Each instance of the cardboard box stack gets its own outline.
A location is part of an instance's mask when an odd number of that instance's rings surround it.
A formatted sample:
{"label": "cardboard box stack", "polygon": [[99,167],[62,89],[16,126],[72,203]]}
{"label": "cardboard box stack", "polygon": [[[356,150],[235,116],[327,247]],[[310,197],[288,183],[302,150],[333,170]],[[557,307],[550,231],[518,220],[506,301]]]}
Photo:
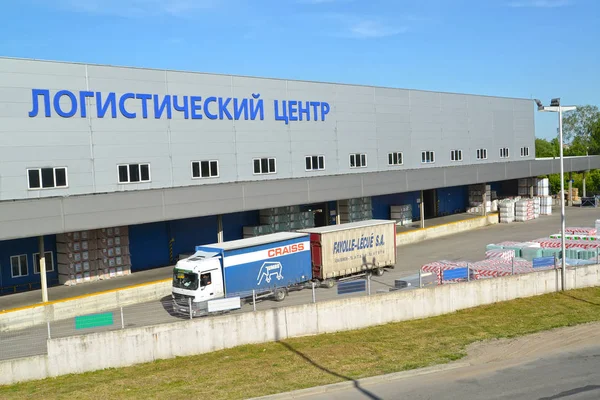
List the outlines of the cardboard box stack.
{"label": "cardboard box stack", "polygon": [[57,235],[57,254],[59,283],[69,286],[85,282],[89,282],[98,280],[96,242],[96,231],[83,231],[60,234]]}
{"label": "cardboard box stack", "polygon": [[340,218],[340,223],[347,223],[367,220],[372,219],[372,204],[371,197],[363,197],[361,198],[357,198],[338,201],[338,211]]}
{"label": "cardboard box stack", "polygon": [[97,238],[98,274],[100,279],[110,279],[119,276],[127,275],[131,274],[131,260],[129,248],[128,227],[116,227],[114,228],[106,228],[98,230]]}
{"label": "cardboard box stack", "polygon": [[[468,189],[468,196],[469,206],[467,209],[467,213],[481,214],[485,205],[486,212],[497,211],[497,202],[494,203],[495,210],[492,210],[492,196],[491,185],[470,185]],[[485,193],[485,203],[484,205],[483,198]]]}
{"label": "cardboard box stack", "polygon": [[314,215],[312,211],[301,211],[299,206],[282,207],[265,209],[260,211],[260,225],[256,226],[249,226],[243,227],[243,237],[245,238],[286,231],[292,231],[297,229],[310,228],[315,226]]}
{"label": "cardboard box stack", "polygon": [[128,227],[118,227],[74,232],[57,235],[57,251],[59,283],[69,286],[131,274],[131,259],[129,249]]}
{"label": "cardboard box stack", "polygon": [[412,211],[412,204],[406,205],[394,205],[390,206],[390,219],[396,221],[398,226],[399,225],[403,226],[407,225],[411,225],[413,221],[412,216],[413,218]]}

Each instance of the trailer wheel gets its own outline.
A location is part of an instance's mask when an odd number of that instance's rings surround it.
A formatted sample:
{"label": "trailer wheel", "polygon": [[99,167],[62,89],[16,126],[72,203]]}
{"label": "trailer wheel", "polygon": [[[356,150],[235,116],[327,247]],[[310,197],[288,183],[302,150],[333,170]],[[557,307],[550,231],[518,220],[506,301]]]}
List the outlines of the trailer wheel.
{"label": "trailer wheel", "polygon": [[327,279],[321,284],[326,288],[333,288],[335,285],[335,281],[332,279]]}
{"label": "trailer wheel", "polygon": [[375,268],[375,272],[374,270],[376,276],[382,276],[384,273],[384,269],[382,268],[377,268],[376,270]]}
{"label": "trailer wheel", "polygon": [[284,300],[286,296],[286,291],[283,289],[277,289],[276,291],[275,289],[274,296],[275,300],[279,302]]}

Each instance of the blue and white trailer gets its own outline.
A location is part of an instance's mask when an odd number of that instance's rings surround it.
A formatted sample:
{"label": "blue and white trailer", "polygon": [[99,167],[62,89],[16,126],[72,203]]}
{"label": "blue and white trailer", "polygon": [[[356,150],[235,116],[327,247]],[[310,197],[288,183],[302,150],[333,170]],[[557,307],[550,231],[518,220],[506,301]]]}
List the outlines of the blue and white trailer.
{"label": "blue and white trailer", "polygon": [[311,268],[310,238],[308,233],[283,232],[256,237],[208,245],[196,246],[194,255],[178,261],[174,268],[172,293],[175,309],[180,312],[195,315],[206,314],[209,310],[209,301],[227,298],[257,298],[272,297],[277,301],[282,301],[290,289],[300,289],[312,279]]}

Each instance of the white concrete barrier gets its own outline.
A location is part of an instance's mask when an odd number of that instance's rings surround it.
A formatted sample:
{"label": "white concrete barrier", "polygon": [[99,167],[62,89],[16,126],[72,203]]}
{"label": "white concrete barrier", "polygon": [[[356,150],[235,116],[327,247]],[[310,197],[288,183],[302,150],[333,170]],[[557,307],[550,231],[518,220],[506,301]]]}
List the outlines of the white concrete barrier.
{"label": "white concrete barrier", "polygon": [[[247,344],[260,343],[302,336],[350,330],[388,323],[435,316],[467,308],[503,301],[555,292],[560,288],[560,270],[550,270],[534,273],[445,285],[429,288],[321,302],[268,310],[208,318],[203,318],[161,325],[106,332],[48,340],[48,356],[0,362],[0,384],[8,384],[21,381],[137,364],[162,359],[200,354]],[[567,288],[571,289],[596,286],[600,286],[600,264],[568,270]]]}
{"label": "white concrete barrier", "polygon": [[474,217],[469,219],[428,227],[421,229],[422,228],[399,233],[396,236],[396,242],[397,246],[410,244],[419,242],[423,240],[433,239],[471,230],[498,223],[499,222],[497,213],[493,213],[486,216]]}
{"label": "white concrete barrier", "polygon": [[168,280],[153,282],[82,296],[19,308],[0,312],[0,331],[14,331],[45,323],[72,318],[85,314],[90,314],[110,310],[121,307],[160,299],[171,294],[172,281]]}

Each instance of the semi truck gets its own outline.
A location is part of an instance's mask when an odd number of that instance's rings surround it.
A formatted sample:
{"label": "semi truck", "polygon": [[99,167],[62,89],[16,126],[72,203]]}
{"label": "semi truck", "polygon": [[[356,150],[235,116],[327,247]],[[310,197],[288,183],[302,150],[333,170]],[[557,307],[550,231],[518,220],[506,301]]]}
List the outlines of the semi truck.
{"label": "semi truck", "polygon": [[393,268],[396,262],[396,234],[395,221],[379,220],[364,221],[288,232],[282,232],[244,239],[207,245],[196,246],[194,254],[178,261],[173,271],[172,297],[176,311],[194,316],[208,314],[208,301],[227,298],[251,299],[272,298],[277,301],[283,301],[290,291],[302,289],[313,283],[330,288],[339,280],[348,279],[369,272],[382,275],[386,268]]}
{"label": "semi truck", "polygon": [[208,301],[230,297],[239,297],[239,299],[272,297],[277,301],[283,301],[289,290],[302,288],[303,284],[312,280],[310,261],[310,248],[309,235],[305,233],[289,232],[282,232],[262,236],[201,246],[196,246],[194,255],[178,261],[174,268],[172,294],[175,310],[185,314],[200,315],[208,313]]}

